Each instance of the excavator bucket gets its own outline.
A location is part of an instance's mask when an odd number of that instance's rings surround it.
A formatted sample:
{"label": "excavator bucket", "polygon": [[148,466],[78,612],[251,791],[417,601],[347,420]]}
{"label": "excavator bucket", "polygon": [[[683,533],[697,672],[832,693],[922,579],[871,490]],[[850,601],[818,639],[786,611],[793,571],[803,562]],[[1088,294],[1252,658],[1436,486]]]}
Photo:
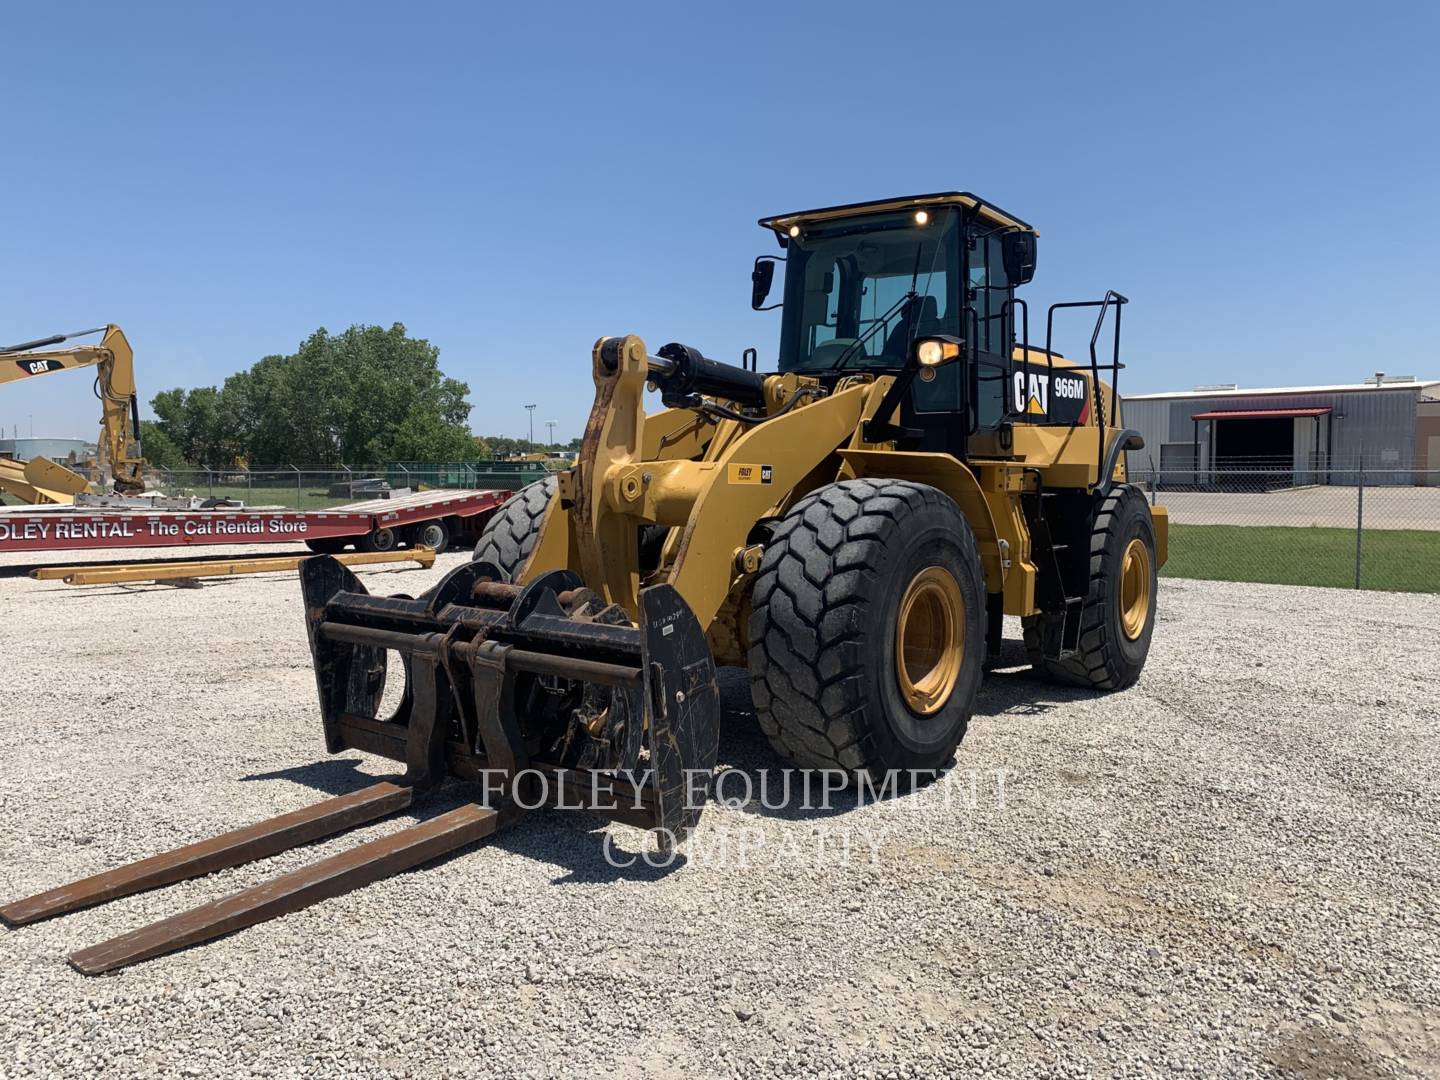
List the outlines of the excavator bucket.
{"label": "excavator bucket", "polygon": [[[370,596],[351,571],[329,555],[303,561],[300,573],[327,747],[332,753],[355,748],[405,763],[403,776],[40,893],[0,908],[0,920],[14,928],[249,862],[353,829],[406,809],[448,776],[482,785],[481,797],[446,813],[70,955],[70,964],[84,974],[100,974],[195,945],[333,897],[487,838],[531,810],[547,806],[586,810],[656,832],[664,848],[683,841],[704,807],[717,754],[719,710],[714,664],[699,623],[674,588],[662,584],[641,591],[639,625],[617,607],[603,604],[569,571],[553,572],[519,588],[486,562],[463,565],[419,598]],[[390,654],[398,656],[405,683],[394,713],[381,718]]]}
{"label": "excavator bucket", "polygon": [[43,456],[38,456],[26,462],[24,471],[26,481],[38,488],[61,492],[71,497],[89,490],[89,480],[70,469]]}

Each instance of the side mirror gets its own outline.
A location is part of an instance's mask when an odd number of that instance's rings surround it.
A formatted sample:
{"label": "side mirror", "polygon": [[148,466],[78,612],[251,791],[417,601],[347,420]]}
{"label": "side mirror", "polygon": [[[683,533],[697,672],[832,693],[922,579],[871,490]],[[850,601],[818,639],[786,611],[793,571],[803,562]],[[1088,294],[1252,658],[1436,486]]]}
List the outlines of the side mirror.
{"label": "side mirror", "polygon": [[1037,239],[1034,233],[1023,231],[1018,231],[1005,234],[1002,239],[1003,253],[1003,262],[1007,277],[1012,286],[1023,285],[1031,281],[1035,272]]}
{"label": "side mirror", "polygon": [[752,271],[752,309],[759,311],[766,310],[765,302],[770,292],[773,282],[776,264],[778,259],[772,256],[758,256],[755,261]]}

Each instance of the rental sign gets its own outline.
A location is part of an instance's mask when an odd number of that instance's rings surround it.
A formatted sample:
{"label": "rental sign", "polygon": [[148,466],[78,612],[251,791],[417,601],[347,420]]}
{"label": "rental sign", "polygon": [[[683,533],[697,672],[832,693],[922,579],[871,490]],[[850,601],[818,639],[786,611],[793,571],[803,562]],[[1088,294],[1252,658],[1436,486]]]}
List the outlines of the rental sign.
{"label": "rental sign", "polygon": [[0,513],[0,551],[34,551],[133,546],[137,547],[282,542],[348,535],[369,531],[369,518],[362,514],[330,514],[315,516],[298,513],[226,513],[204,512],[167,514],[146,512],[99,514],[57,510],[22,514]]}

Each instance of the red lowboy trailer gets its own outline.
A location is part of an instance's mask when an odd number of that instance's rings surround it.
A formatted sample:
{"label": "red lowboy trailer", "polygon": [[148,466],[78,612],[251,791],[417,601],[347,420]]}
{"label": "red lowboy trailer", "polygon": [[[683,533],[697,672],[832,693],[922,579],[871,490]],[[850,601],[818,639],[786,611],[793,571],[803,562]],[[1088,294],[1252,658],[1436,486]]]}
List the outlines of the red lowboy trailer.
{"label": "red lowboy trailer", "polygon": [[509,491],[432,490],[386,499],[376,499],[312,511],[277,509],[155,509],[88,506],[0,507],[0,553],[7,552],[232,544],[305,543],[317,550],[338,550],[350,542],[365,550],[385,550],[402,544],[423,545],[442,550],[455,538],[477,535],[491,514],[506,500]]}

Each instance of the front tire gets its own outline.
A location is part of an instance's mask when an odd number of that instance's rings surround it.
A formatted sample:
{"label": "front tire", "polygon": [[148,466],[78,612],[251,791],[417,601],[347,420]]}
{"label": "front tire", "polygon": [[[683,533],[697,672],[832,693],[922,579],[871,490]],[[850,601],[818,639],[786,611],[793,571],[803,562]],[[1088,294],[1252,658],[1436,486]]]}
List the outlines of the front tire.
{"label": "front tire", "polygon": [[776,526],[755,582],[748,658],[757,720],[776,751],[801,767],[865,771],[878,780],[889,770],[933,771],[948,763],[966,731],[982,675],[985,597],[981,565],[973,533],[958,506],[938,489],[905,480],[851,480],[831,484],[802,499]]}
{"label": "front tire", "polygon": [[508,580],[515,581],[528,560],[538,538],[543,518],[551,503],[559,480],[553,475],[522,488],[503,504],[487,523],[474,549],[473,560],[490,562],[505,572]]}
{"label": "front tire", "polygon": [[1158,575],[1153,521],[1143,493],[1133,485],[1118,485],[1101,501],[1091,530],[1088,592],[1081,610],[1080,644],[1076,654],[1060,661],[1045,657],[1041,648],[1043,616],[1027,617],[1023,622],[1026,647],[1035,670],[1058,683],[1104,690],[1120,690],[1137,682],[1148,655],[1154,625]]}

